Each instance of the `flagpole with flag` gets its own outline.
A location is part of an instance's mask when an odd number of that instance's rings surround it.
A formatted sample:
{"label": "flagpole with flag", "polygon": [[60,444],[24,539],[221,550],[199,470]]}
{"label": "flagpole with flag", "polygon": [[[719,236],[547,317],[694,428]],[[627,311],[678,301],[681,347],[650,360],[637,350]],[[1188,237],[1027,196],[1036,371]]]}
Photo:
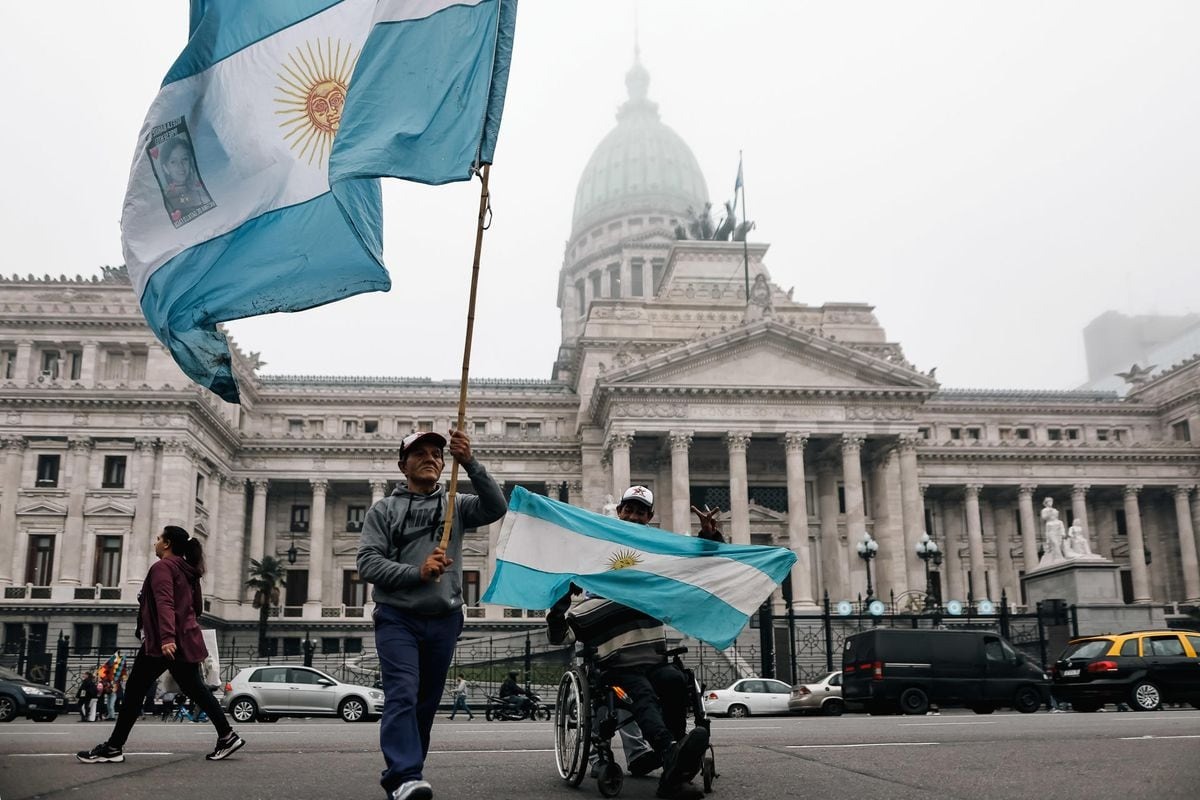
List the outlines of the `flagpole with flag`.
{"label": "flagpole with flag", "polygon": [[741,200],[744,231],[743,240],[743,259],[745,296],[747,305],[749,304],[750,288],[748,265],[748,240],[749,230],[744,188],[742,151],[739,149],[739,165],[735,185],[735,210],[736,210],[738,190],[741,190]]}

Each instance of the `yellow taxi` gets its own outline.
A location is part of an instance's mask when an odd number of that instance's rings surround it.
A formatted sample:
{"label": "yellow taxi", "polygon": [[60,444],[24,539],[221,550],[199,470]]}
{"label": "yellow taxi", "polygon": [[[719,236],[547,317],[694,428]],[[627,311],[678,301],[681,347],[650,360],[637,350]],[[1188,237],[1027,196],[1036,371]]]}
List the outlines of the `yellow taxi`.
{"label": "yellow taxi", "polygon": [[1077,712],[1094,712],[1106,703],[1127,703],[1137,711],[1155,711],[1164,703],[1187,702],[1200,709],[1200,632],[1187,630],[1145,630],[1083,637],[1071,641],[1051,668],[1054,696],[1060,701],[1069,702]]}

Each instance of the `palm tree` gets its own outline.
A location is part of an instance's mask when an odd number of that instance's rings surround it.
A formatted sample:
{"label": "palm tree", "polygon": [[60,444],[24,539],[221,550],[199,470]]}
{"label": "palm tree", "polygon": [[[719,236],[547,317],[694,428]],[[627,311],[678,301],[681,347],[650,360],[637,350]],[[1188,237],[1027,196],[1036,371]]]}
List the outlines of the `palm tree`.
{"label": "palm tree", "polygon": [[270,609],[280,605],[280,587],[286,585],[285,570],[281,561],[272,556],[267,555],[260,561],[251,559],[249,572],[250,578],[245,585],[255,590],[253,607],[260,610],[258,644],[259,656],[267,656],[267,627]]}

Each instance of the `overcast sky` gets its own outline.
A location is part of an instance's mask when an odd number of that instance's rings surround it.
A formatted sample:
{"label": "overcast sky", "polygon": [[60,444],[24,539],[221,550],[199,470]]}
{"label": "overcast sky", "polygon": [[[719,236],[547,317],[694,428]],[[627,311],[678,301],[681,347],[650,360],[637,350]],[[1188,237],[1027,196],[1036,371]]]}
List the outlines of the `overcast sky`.
{"label": "overcast sky", "polygon": [[[614,125],[632,55],[636,15],[642,54],[663,120],[690,144],[704,172],[716,207],[731,195],[739,148],[745,151],[746,199],[774,281],[803,303],[871,302],[890,339],[947,387],[1070,389],[1086,379],[1081,329],[1103,310],[1171,314],[1200,311],[1200,102],[1200,2],[812,2],[752,0],[521,0],[506,110],[492,175],[494,225],[485,238],[472,377],[548,378],[560,337],[555,292],[578,179],[594,147]],[[139,128],[162,77],[186,41],[186,0],[69,1],[0,4],[0,63],[9,77],[8,122],[0,127],[6,184],[0,202],[5,243],[0,272],[89,274],[122,261],[118,225],[128,170]],[[313,311],[235,322],[230,327],[242,349],[261,351],[268,373],[404,375],[456,379],[459,371],[479,184],[428,187],[385,181],[385,256],[394,280],[392,293],[361,296]]]}

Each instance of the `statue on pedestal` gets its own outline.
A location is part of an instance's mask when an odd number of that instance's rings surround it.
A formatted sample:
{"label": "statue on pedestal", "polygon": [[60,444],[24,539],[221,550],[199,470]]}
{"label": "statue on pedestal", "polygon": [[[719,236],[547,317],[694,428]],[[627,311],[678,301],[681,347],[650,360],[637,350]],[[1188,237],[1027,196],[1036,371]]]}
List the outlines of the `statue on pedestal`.
{"label": "statue on pedestal", "polygon": [[1063,546],[1065,557],[1070,558],[1093,556],[1087,536],[1079,522],[1075,521],[1070,527],[1067,532],[1067,536]]}
{"label": "statue on pedestal", "polygon": [[615,502],[612,494],[606,494],[604,503],[600,512],[605,516],[616,518],[617,516],[617,503]]}
{"label": "statue on pedestal", "polygon": [[1063,523],[1059,519],[1058,511],[1053,506],[1053,498],[1047,497],[1043,502],[1043,507],[1041,514],[1044,531],[1044,553],[1038,564],[1039,568],[1063,561],[1067,557],[1064,548],[1066,533]]}

